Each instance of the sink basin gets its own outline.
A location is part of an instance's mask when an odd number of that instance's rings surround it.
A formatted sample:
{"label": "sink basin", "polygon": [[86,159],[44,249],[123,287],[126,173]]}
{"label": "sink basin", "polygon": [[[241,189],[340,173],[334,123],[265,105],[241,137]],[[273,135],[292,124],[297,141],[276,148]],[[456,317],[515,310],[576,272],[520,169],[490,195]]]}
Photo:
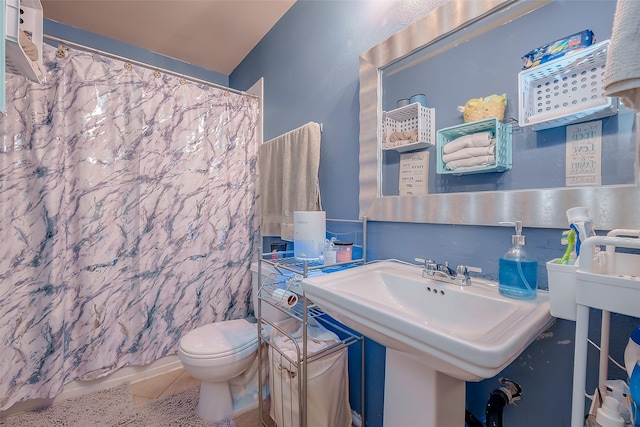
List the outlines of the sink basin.
{"label": "sink basin", "polygon": [[552,321],[549,298],[547,291],[539,291],[536,300],[522,301],[500,296],[496,282],[473,278],[471,286],[462,286],[422,277],[422,267],[391,261],[381,261],[326,275],[303,279],[302,285],[305,295],[314,303],[340,322],[387,347],[406,354],[434,370],[463,381],[476,381],[495,376],[519,355]]}

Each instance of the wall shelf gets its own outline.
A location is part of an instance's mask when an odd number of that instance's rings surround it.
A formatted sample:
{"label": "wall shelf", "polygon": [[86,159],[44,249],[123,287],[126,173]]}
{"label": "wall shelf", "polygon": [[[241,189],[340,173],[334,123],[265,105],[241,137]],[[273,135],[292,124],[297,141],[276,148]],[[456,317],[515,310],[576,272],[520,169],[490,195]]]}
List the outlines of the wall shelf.
{"label": "wall shelf", "polygon": [[[427,108],[418,103],[415,103],[389,111],[383,111],[383,121],[382,130],[383,134],[382,151],[391,150],[402,152],[420,150],[431,146],[435,144],[435,109],[431,108]],[[392,135],[400,133],[417,132],[417,140],[413,142],[408,143],[400,141],[391,141]]]}
{"label": "wall shelf", "polygon": [[530,126],[535,131],[577,123],[618,114],[618,99],[607,97],[604,92],[604,76],[609,40],[605,41],[538,66],[522,71],[518,74],[519,104],[519,118],[518,122],[520,127]]}
{"label": "wall shelf", "polygon": [[[510,124],[506,124],[501,122],[495,118],[491,118],[463,124],[439,130],[437,133],[437,173],[458,175],[473,174],[492,172],[503,172],[511,169],[512,165],[512,128]],[[471,135],[484,132],[490,132],[495,140],[495,163],[490,165],[473,167],[469,167],[464,169],[450,169],[443,160],[444,150],[445,146],[450,143],[463,136]]]}

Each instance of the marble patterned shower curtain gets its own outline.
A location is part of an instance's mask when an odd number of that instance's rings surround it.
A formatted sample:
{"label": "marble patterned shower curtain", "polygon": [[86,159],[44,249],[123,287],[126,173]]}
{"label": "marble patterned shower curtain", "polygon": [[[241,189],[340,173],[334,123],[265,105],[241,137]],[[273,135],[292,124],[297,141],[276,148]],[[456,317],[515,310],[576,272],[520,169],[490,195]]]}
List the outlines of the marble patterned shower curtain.
{"label": "marble patterned shower curtain", "polygon": [[258,100],[93,54],[71,50],[58,59],[55,48],[44,46],[44,62],[48,71],[46,83],[36,85],[19,76],[7,75],[7,111],[0,119],[0,410],[30,398],[54,397],[72,380],[98,378],[127,365],[142,365],[176,352],[180,335],[203,323],[246,317],[251,298],[250,263],[258,232],[255,221]]}

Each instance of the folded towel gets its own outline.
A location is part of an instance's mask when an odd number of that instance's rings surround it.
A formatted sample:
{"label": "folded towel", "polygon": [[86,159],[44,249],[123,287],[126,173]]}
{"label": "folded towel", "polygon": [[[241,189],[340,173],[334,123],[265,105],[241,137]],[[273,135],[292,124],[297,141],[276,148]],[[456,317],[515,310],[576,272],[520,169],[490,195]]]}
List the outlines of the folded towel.
{"label": "folded towel", "polygon": [[489,155],[495,155],[495,141],[494,139],[490,146],[484,147],[470,147],[461,149],[454,152],[450,154],[445,154],[441,157],[443,162],[448,163],[457,160],[473,157]]}
{"label": "folded towel", "polygon": [[443,146],[443,153],[448,154],[461,149],[471,147],[485,147],[490,145],[492,140],[493,136],[492,132],[486,131],[462,136],[448,143]]}
{"label": "folded towel", "polygon": [[488,155],[484,156],[480,156],[461,159],[446,163],[445,167],[450,170],[461,170],[480,167],[485,166],[494,165],[496,162],[495,155]]}
{"label": "folded towel", "polygon": [[605,95],[619,97],[624,105],[635,110],[636,112],[640,111],[640,42],[640,0],[618,0],[615,13],[612,31],[605,69],[604,85]]}
{"label": "folded towel", "polygon": [[260,145],[258,156],[261,221],[261,235],[266,236],[280,236],[284,240],[293,240],[294,233],[293,226],[293,211],[305,211],[322,210],[321,205],[318,175],[319,169],[321,132],[319,124],[311,122],[303,126]]}

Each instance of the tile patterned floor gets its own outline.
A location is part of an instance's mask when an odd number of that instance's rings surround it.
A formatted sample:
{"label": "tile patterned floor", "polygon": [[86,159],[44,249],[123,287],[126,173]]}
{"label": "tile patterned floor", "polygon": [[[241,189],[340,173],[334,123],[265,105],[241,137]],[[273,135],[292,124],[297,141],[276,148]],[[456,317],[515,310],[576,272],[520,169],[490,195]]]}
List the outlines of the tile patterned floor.
{"label": "tile patterned floor", "polygon": [[[188,388],[194,387],[199,385],[199,381],[190,376],[184,369],[180,368],[146,379],[135,382],[130,385],[132,392],[134,405],[142,405],[152,400],[168,396],[179,392]],[[233,419],[237,427],[257,427],[259,424],[258,410],[256,409],[239,415]]]}

